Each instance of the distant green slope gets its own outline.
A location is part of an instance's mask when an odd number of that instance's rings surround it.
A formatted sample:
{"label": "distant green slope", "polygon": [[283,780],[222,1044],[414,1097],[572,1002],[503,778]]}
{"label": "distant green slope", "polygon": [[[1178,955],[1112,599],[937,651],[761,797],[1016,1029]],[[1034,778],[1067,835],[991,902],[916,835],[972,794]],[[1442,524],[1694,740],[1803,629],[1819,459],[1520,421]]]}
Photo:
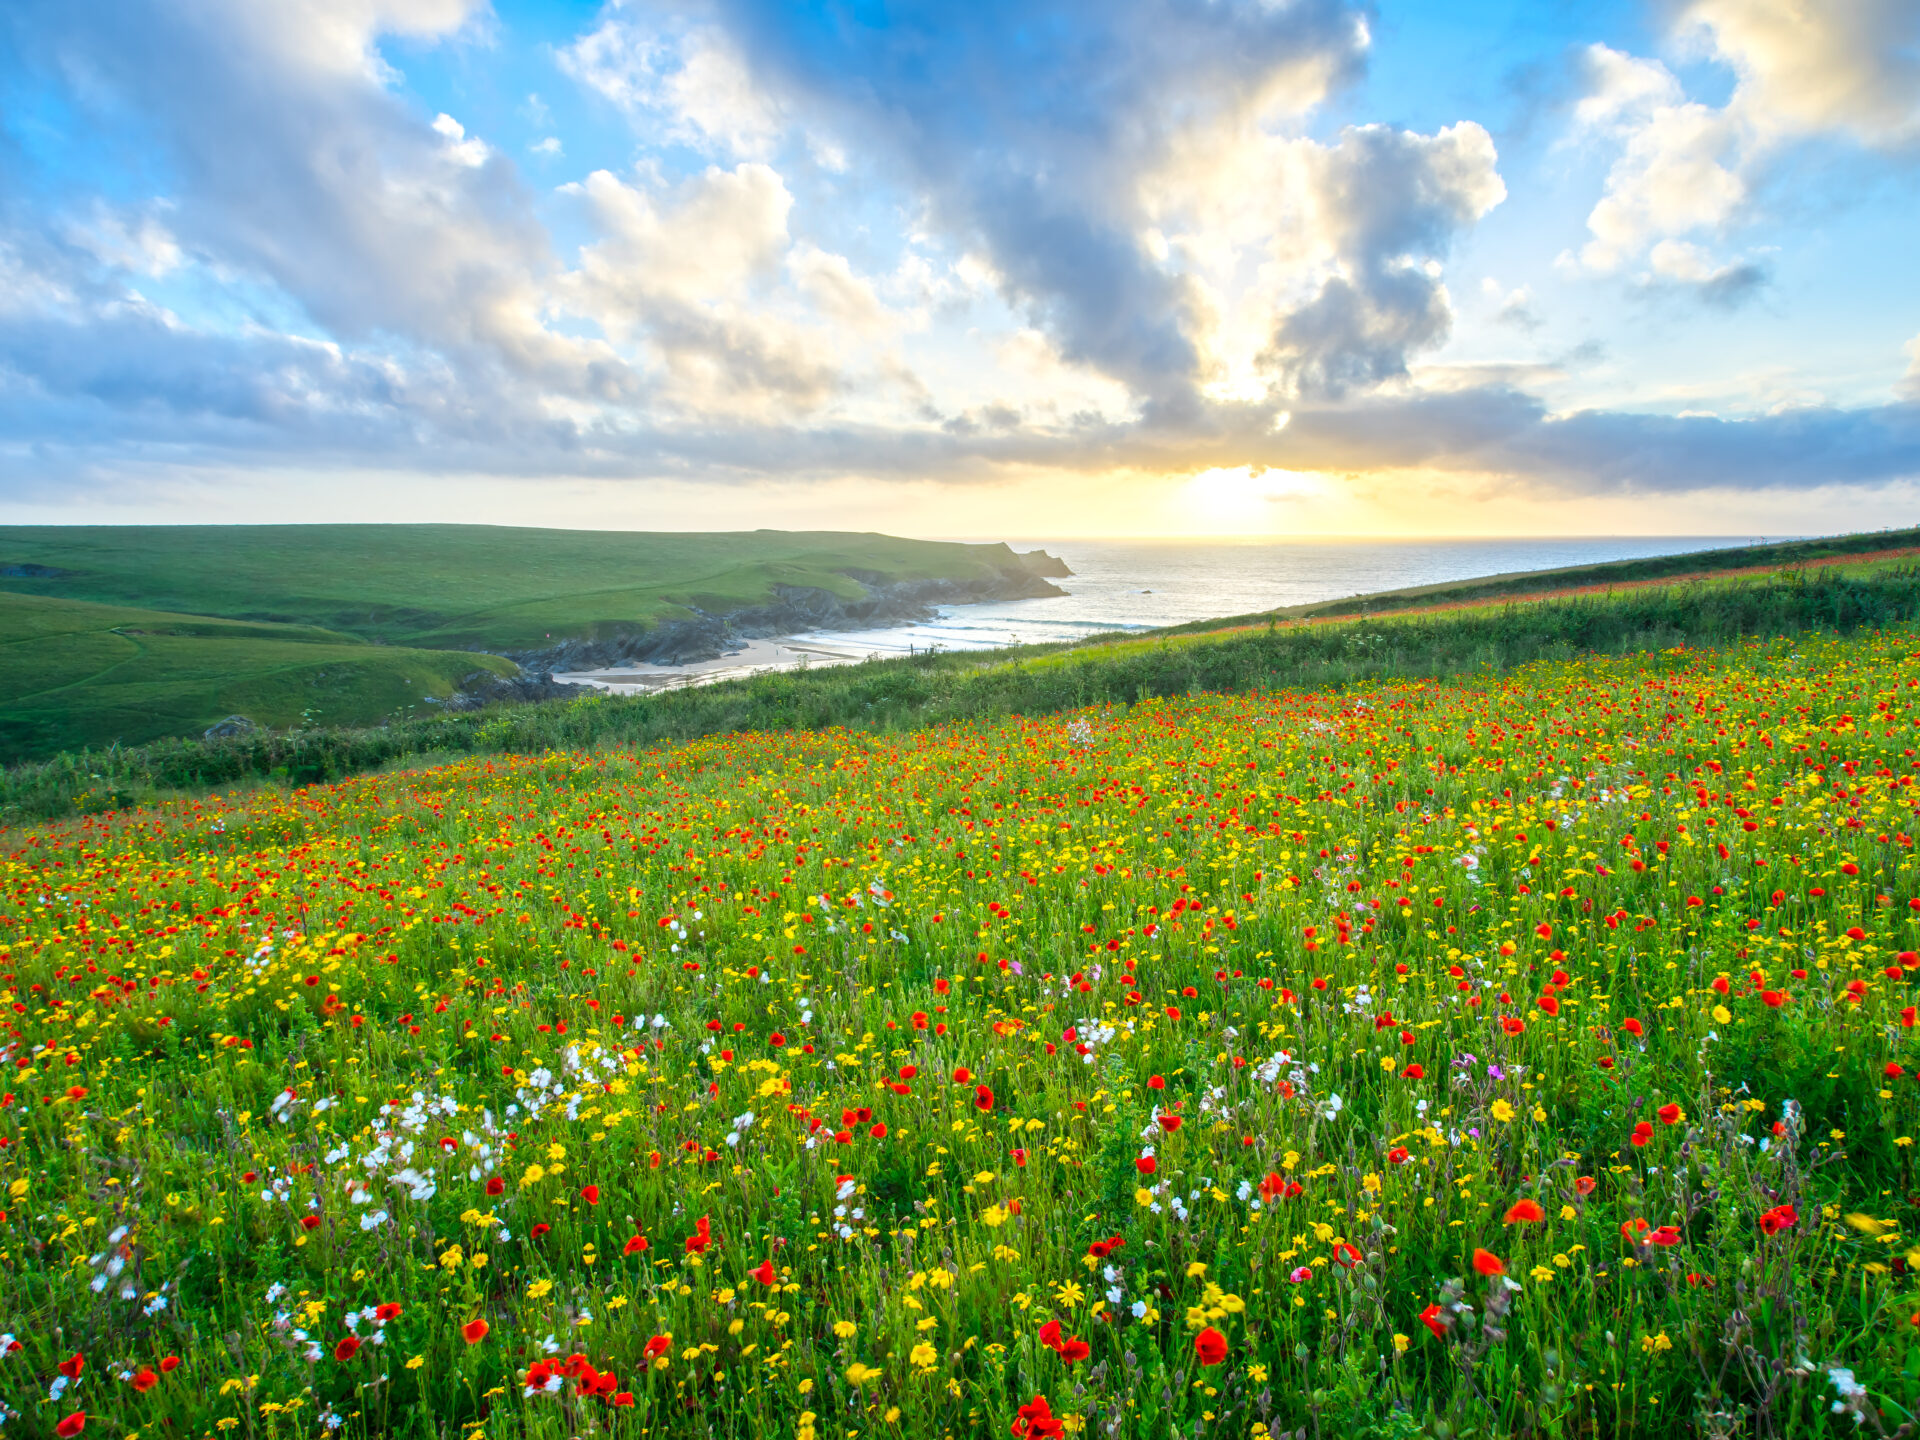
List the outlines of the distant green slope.
{"label": "distant green slope", "polygon": [[606,638],[702,610],[721,613],[771,602],[777,586],[812,587],[851,601],[863,593],[851,574],[880,581],[939,580],[988,584],[1022,572],[1007,546],[915,541],[873,534],[826,532],[649,533],[551,530],[461,525],[0,527],[0,590],[196,614],[325,626],[360,638],[423,646],[525,650],[565,637]]}
{"label": "distant green slope", "polygon": [[1291,620],[1386,614],[1396,611],[1556,593],[1669,579],[1737,575],[1756,571],[1820,565],[1840,559],[1920,548],[1920,528],[1906,528],[1595,563],[1571,567],[1507,573],[1355,595],[1250,614],[1196,621],[1168,628],[1168,634],[1198,633],[1280,618]]}
{"label": "distant green slope", "polygon": [[512,663],[491,655],[373,645],[323,628],[233,621],[0,592],[0,759],[15,761],[77,748],[141,743],[167,736],[193,736],[232,713],[264,725],[286,728],[303,722],[364,727],[452,693],[461,678],[479,668],[511,676]]}

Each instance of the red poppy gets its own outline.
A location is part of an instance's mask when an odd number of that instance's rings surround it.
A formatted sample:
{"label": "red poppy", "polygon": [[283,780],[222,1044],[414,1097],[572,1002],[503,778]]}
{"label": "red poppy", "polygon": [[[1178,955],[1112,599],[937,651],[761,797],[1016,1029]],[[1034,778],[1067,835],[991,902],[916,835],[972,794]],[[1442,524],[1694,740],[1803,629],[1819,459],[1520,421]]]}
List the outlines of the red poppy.
{"label": "red poppy", "polygon": [[648,1340],[643,1349],[643,1357],[648,1360],[653,1360],[665,1354],[671,1346],[671,1337],[666,1335],[656,1335]]}
{"label": "red poppy", "polygon": [[1659,1227],[1648,1238],[1649,1243],[1662,1247],[1672,1247],[1681,1243],[1682,1236],[1676,1227],[1668,1225]]}
{"label": "red poppy", "polygon": [[1077,1363],[1087,1358],[1090,1354],[1090,1345],[1082,1339],[1074,1337],[1063,1342],[1057,1349],[1062,1360],[1069,1365]]}
{"label": "red poppy", "polygon": [[1635,1018],[1630,1017],[1622,1022],[1621,1028],[1628,1033],[1638,1037],[1644,1036],[1644,1029],[1642,1023]]}
{"label": "red poppy", "polygon": [[86,1417],[83,1411],[76,1411],[59,1421],[55,1428],[55,1434],[63,1440],[71,1440],[71,1437],[80,1435],[86,1426]]}
{"label": "red poppy", "polygon": [[84,1368],[85,1362],[83,1357],[80,1353],[76,1353],[69,1358],[58,1363],[57,1368],[58,1373],[69,1380],[75,1380],[79,1378]]}
{"label": "red poppy", "polygon": [[1678,1123],[1683,1117],[1682,1108],[1676,1103],[1669,1103],[1658,1108],[1657,1113],[1659,1119],[1665,1124],[1670,1126]]}
{"label": "red poppy", "polygon": [[1481,1275],[1489,1277],[1506,1274],[1506,1268],[1501,1258],[1482,1248],[1475,1248],[1472,1260],[1475,1271]]}
{"label": "red poppy", "polygon": [[159,1361],[159,1369],[162,1374],[169,1373],[180,1365],[180,1358],[176,1355],[170,1355]]}
{"label": "red poppy", "polygon": [[1177,1131],[1183,1123],[1181,1116],[1163,1113],[1158,1118],[1158,1122],[1164,1131],[1171,1133]]}
{"label": "red poppy", "polygon": [[131,1383],[136,1392],[143,1394],[159,1383],[159,1377],[152,1369],[144,1367],[131,1378]]}
{"label": "red poppy", "polygon": [[1055,1418],[1045,1397],[1036,1395],[1032,1400],[1018,1409],[1015,1420],[1010,1427],[1012,1435],[1018,1440],[1054,1440],[1063,1434],[1064,1423]]}
{"label": "red poppy", "polygon": [[1637,1123],[1630,1137],[1631,1143],[1637,1147],[1643,1147],[1649,1143],[1653,1134],[1653,1128],[1650,1122],[1642,1121]]}
{"label": "red poppy", "polygon": [[543,1221],[531,1226],[530,1235],[532,1239],[537,1240],[550,1231],[552,1227]]}
{"label": "red poppy", "polygon": [[333,1352],[334,1359],[338,1362],[345,1362],[353,1359],[362,1344],[358,1337],[350,1335],[341,1339],[336,1345]]}
{"label": "red poppy", "polygon": [[1159,1075],[1154,1075],[1149,1077],[1147,1084],[1147,1088],[1155,1090],[1164,1090],[1166,1083],[1163,1077]]}
{"label": "red poppy", "polygon": [[648,1239],[642,1235],[634,1234],[625,1244],[622,1251],[623,1255],[632,1255],[646,1252],[651,1247]]}
{"label": "red poppy", "polygon": [[468,1345],[478,1344],[485,1339],[489,1332],[491,1326],[483,1319],[475,1319],[462,1326],[461,1333],[464,1340]]}
{"label": "red poppy", "polygon": [[1228,1347],[1225,1336],[1210,1326],[1201,1331],[1194,1339],[1194,1350],[1196,1357],[1203,1366],[1217,1366],[1227,1359]]}
{"label": "red poppy", "polygon": [[1510,1224],[1521,1223],[1536,1223],[1545,1220],[1545,1212],[1537,1202],[1531,1199],[1521,1199],[1509,1208],[1504,1217],[1504,1223]]}
{"label": "red poppy", "polygon": [[375,1313],[375,1319],[382,1323],[391,1321],[399,1317],[402,1313],[402,1306],[394,1302],[388,1302],[377,1306]]}
{"label": "red poppy", "polygon": [[1430,1303],[1418,1318],[1436,1338],[1445,1339],[1447,1327],[1447,1321],[1437,1303]]}
{"label": "red poppy", "polygon": [[753,1279],[766,1286],[771,1286],[777,1283],[777,1275],[771,1261],[767,1260],[750,1273]]}
{"label": "red poppy", "polygon": [[1538,1008],[1550,1016],[1557,1016],[1560,1008],[1560,1002],[1556,997],[1549,995],[1543,995],[1537,1001]]}
{"label": "red poppy", "polygon": [[1425,1074],[1423,1066],[1416,1062],[1408,1065],[1403,1073],[1404,1078],[1411,1080],[1419,1080],[1424,1078]]}
{"label": "red poppy", "polygon": [[1143,1175],[1153,1175],[1157,1169],[1157,1160],[1155,1156],[1147,1155],[1136,1158],[1135,1163],[1136,1169]]}
{"label": "red poppy", "polygon": [[582,1188],[580,1193],[590,1206],[597,1206],[600,1199],[600,1188],[596,1185],[590,1184]]}
{"label": "red poppy", "polygon": [[311,1231],[318,1228],[321,1223],[320,1216],[309,1214],[301,1217],[299,1224],[303,1230]]}
{"label": "red poppy", "polygon": [[957,1067],[953,1073],[953,1081],[957,1084],[964,1085],[971,1082],[972,1077],[971,1073],[966,1067]]}
{"label": "red poppy", "polygon": [[1058,1319],[1050,1319],[1041,1326],[1036,1337],[1045,1347],[1058,1351],[1064,1339],[1061,1325]]}
{"label": "red poppy", "polygon": [[1335,1245],[1333,1251],[1333,1258],[1344,1268],[1351,1268],[1363,1258],[1361,1252],[1349,1243],[1341,1242]]}
{"label": "red poppy", "polygon": [[981,1084],[976,1087],[974,1101],[975,1108],[983,1112],[989,1112],[993,1110],[995,1101],[993,1092],[986,1084]]}
{"label": "red poppy", "polygon": [[1592,1194],[1597,1187],[1597,1180],[1590,1176],[1580,1176],[1575,1179],[1575,1189],[1580,1195],[1585,1196]]}
{"label": "red poppy", "polygon": [[499,1176],[493,1176],[488,1178],[485,1185],[485,1193],[489,1196],[497,1196],[504,1192],[504,1179]]}

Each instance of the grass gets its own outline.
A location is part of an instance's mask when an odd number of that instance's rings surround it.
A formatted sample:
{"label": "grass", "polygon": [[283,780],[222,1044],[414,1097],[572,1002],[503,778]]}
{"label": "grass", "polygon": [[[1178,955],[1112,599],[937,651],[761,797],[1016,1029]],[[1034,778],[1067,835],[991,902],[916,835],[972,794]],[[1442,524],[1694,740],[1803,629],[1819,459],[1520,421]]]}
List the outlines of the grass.
{"label": "grass", "polygon": [[[307,789],[214,794],[16,833],[0,858],[0,1043],[12,1075],[0,1118],[0,1263],[17,1350],[0,1360],[7,1433],[216,1436],[551,1440],[574,1436],[1025,1437],[1513,1436],[1902,1434],[1920,1402],[1916,1035],[1916,632],[1910,627],[1523,663],[1440,680],[1354,677],[1346,689],[1204,693],[894,730],[794,730],[475,758]],[[1167,649],[1179,666],[1275,655],[1264,636]],[[1553,612],[1564,630],[1630,622],[1597,605]],[[1373,630],[1326,625],[1272,643],[1337,645]]]}
{"label": "grass", "polygon": [[281,729],[318,725],[361,727],[428,708],[425,697],[446,698],[464,676],[479,668],[512,675],[516,667],[496,656],[375,645],[319,628],[233,621],[0,592],[0,756],[14,761],[66,751],[137,745],[168,736],[195,735],[232,713]]}
{"label": "grass", "polygon": [[563,638],[611,639],[701,611],[726,612],[771,602],[777,586],[814,587],[850,600],[864,593],[854,574],[885,580],[993,581],[1020,568],[1007,546],[915,541],[874,534],[819,532],[636,533],[450,525],[149,526],[0,527],[0,569],[40,567],[57,575],[0,577],[0,590],[186,613],[323,626],[365,640],[430,648],[530,650]]}
{"label": "grass", "polygon": [[1912,564],[1911,555],[1920,548],[1919,527],[1840,535],[1766,545],[1754,545],[1491,576],[1365,594],[1283,608],[1259,614],[1196,622],[1174,628],[1174,632],[1202,632],[1236,624],[1261,623],[1275,617],[1288,620],[1338,618],[1616,588],[1653,583],[1743,577],[1775,571],[1819,569],[1843,563],[1850,573],[1868,573],[1876,563],[1869,556],[1903,556],[1896,564]]}
{"label": "grass", "polygon": [[1213,692],[1344,686],[1388,679],[1502,672],[1541,660],[1729,643],[1743,637],[1850,631],[1920,620],[1920,569],[1875,565],[1862,575],[1817,569],[1546,600],[1473,605],[1449,611],[1305,624],[1231,626],[1210,632],[1127,637],[991,653],[943,654],[768,675],[643,698],[606,697],[411,720],[370,729],[326,728],[216,742],[166,741],[125,750],[65,754],[0,772],[0,824],[133,804],[169,793],[271,776],[303,783],[338,778],[391,764],[469,753],[539,753],[548,749],[644,745],[743,731],[842,728],[883,731]]}

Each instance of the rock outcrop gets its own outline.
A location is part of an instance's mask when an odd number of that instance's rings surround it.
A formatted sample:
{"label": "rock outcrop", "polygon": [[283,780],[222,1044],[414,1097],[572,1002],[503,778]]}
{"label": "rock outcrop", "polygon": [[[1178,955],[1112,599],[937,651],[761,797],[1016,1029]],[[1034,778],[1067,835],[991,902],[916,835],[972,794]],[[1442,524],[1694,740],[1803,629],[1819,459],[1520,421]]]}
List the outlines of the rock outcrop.
{"label": "rock outcrop", "polygon": [[457,692],[440,703],[443,709],[450,711],[476,710],[495,704],[510,704],[582,697],[601,693],[591,686],[556,682],[552,670],[530,671],[523,668],[522,674],[508,678],[484,669],[476,670],[462,677]]}

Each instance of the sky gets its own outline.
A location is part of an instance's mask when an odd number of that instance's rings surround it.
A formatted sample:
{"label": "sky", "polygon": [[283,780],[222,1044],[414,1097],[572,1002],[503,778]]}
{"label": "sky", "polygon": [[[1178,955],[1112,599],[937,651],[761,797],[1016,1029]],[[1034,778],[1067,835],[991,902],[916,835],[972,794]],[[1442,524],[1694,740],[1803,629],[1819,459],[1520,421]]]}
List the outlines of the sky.
{"label": "sky", "polygon": [[0,10],[0,522],[19,523],[396,520],[670,529],[847,528],[931,536],[1808,534],[1920,524],[1920,5],[1913,0],[972,0],[966,4],[796,0],[12,0]]}

